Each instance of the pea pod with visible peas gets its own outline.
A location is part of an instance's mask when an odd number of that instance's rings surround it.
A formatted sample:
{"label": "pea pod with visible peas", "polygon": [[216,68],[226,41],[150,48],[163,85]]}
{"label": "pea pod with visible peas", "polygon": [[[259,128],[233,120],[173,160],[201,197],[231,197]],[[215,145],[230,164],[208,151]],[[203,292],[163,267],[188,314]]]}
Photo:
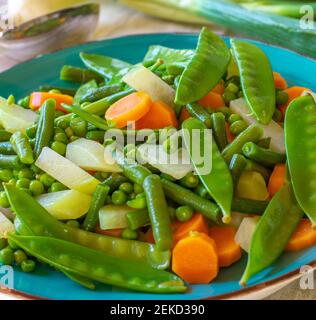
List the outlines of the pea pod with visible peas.
{"label": "pea pod with visible peas", "polygon": [[25,164],[31,164],[34,162],[34,158],[33,151],[28,138],[22,133],[20,132],[16,132],[11,136],[10,141],[21,162]]}
{"label": "pea pod with visible peas", "polygon": [[[200,180],[208,191],[211,196],[216,202],[222,210],[223,214],[223,223],[230,223],[231,205],[233,194],[233,181],[229,170],[217,146],[211,133],[201,121],[192,118],[185,120],[182,124],[183,140],[190,155],[191,161]],[[211,146],[211,166],[210,170],[206,170],[205,164],[206,166],[208,163],[205,147]],[[198,152],[193,151],[196,147],[194,140],[195,140],[194,131],[199,130],[199,140],[200,144]],[[203,163],[200,163],[201,157],[203,157]]]}
{"label": "pea pod with visible peas", "polygon": [[255,230],[251,240],[250,250],[246,269],[240,282],[244,286],[252,276],[260,272],[271,265],[283,252],[292,234],[295,230],[300,221],[303,216],[303,212],[296,201],[291,185],[287,184],[273,197],[260,220]]}
{"label": "pea pod with visible peas", "polygon": [[241,41],[235,39],[231,39],[231,43],[233,54],[235,57],[238,67],[240,75],[243,92],[248,104],[258,121],[264,124],[268,124],[272,119],[276,106],[276,94],[272,68],[268,59],[264,52],[260,48],[253,44]]}
{"label": "pea pod with visible peas", "polygon": [[315,128],[316,122],[316,104],[311,96],[305,96],[296,99],[290,104],[286,112],[285,119],[285,141],[289,172],[291,177],[292,182],[295,195],[299,204],[311,221],[315,229],[316,227],[316,209],[315,166],[315,151],[316,143],[315,136],[316,132]]}
{"label": "pea pod with visible peas", "polygon": [[19,236],[10,234],[8,238],[30,254],[55,267],[63,271],[69,272],[83,277],[103,283],[140,291],[163,293],[185,292],[186,288],[182,280],[175,275],[166,271],[152,269],[149,265],[135,261],[126,260],[104,253],[69,242],[62,240],[49,237]]}

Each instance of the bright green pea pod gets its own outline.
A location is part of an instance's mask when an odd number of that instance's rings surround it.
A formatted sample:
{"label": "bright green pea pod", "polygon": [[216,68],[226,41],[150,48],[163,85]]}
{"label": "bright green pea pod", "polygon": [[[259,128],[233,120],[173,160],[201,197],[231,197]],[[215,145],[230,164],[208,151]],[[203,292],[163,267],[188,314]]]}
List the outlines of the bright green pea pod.
{"label": "bright green pea pod", "polygon": [[297,203],[291,185],[287,184],[273,197],[260,220],[255,230],[251,240],[250,250],[246,269],[240,282],[244,286],[252,276],[257,274],[272,264],[283,252],[292,234],[295,230],[300,221],[303,216],[303,212]]}
{"label": "bright green pea pod", "polygon": [[203,28],[200,34],[196,51],[194,55],[182,74],[176,92],[175,104],[184,105],[198,100],[205,96],[209,91],[215,87],[222,78],[226,71],[231,58],[230,52],[223,40],[218,36],[213,33],[206,28]]}
{"label": "bright green pea pod", "polygon": [[30,144],[29,139],[23,133],[19,132],[16,132],[11,136],[10,141],[14,149],[19,157],[20,161],[25,164],[31,164],[34,162],[34,158],[33,151]]}
{"label": "bright green pea pod", "polygon": [[100,252],[83,246],[62,240],[49,237],[29,236],[27,237],[10,234],[9,239],[32,255],[54,267],[63,271],[70,272],[76,275],[106,284],[144,292],[163,293],[185,292],[186,288],[182,280],[175,275],[166,271],[152,269],[149,265],[138,261],[126,260],[112,256],[104,252]]}
{"label": "bright green pea pod", "polygon": [[239,70],[244,95],[252,112],[253,112],[258,121],[264,124],[268,124],[272,118],[276,107],[276,93],[271,64],[263,51],[255,45],[247,42],[243,42],[232,38],[231,42],[232,48]]}
{"label": "bright green pea pod", "polygon": [[316,158],[316,104],[311,96],[305,96],[296,99],[291,103],[287,109],[285,119],[285,137],[286,151],[288,162],[288,166],[292,182],[295,195],[299,204],[311,221],[315,229],[316,225],[316,180],[315,176],[316,164],[315,162]]}
{"label": "bright green pea pod", "polygon": [[38,236],[48,236],[61,239],[72,242],[122,258],[144,262],[157,269],[164,269],[168,268],[170,260],[170,251],[161,252],[156,249],[154,245],[143,242],[112,237],[89,232],[76,228],[71,227],[57,220],[48,213],[38,202],[25,192],[11,185],[4,185],[10,204],[23,226],[23,230],[27,230]]}
{"label": "bright green pea pod", "polygon": [[97,82],[94,79],[86,83],[79,87],[75,94],[74,99],[74,104],[79,104],[84,96],[92,90],[98,88]]}
{"label": "bright green pea pod", "polygon": [[[232,197],[233,197],[233,182],[231,174],[227,165],[221,154],[211,133],[202,122],[196,119],[191,118],[186,120],[182,124],[183,138],[186,148],[190,154],[192,164],[201,181],[213,199],[214,199],[221,209],[224,215],[223,220],[224,223],[229,223],[230,221]],[[210,162],[208,159],[207,150],[205,146],[211,151],[210,158]],[[199,138],[200,147],[197,147],[197,142],[194,141]],[[211,166],[209,171],[206,166],[209,162]],[[198,131],[199,137],[194,133]],[[201,157],[204,160],[201,162]]]}

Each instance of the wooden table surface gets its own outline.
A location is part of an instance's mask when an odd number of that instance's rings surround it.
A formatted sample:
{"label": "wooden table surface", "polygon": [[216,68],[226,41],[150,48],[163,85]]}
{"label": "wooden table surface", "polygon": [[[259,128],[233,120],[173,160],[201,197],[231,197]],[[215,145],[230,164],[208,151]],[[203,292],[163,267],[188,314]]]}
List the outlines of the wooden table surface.
{"label": "wooden table surface", "polygon": [[[103,1],[99,25],[94,35],[93,39],[103,39],[109,37],[115,37],[130,34],[146,33],[169,32],[198,32],[200,28],[198,26],[190,25],[186,25],[164,21],[147,16],[113,3],[110,1],[103,0]],[[300,289],[299,281],[296,281],[265,299],[270,300],[288,299],[299,300],[303,299],[308,300],[316,300],[316,291],[308,289],[304,290]],[[0,71],[10,67],[17,62],[13,60],[3,56],[0,51]],[[10,299],[10,297],[0,294],[0,299]]]}

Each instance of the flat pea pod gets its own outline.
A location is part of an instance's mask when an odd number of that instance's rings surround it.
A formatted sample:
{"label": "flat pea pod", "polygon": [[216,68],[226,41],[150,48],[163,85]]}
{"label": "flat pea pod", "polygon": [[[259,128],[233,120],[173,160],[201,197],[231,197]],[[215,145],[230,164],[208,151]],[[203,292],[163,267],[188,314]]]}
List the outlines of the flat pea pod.
{"label": "flat pea pod", "polygon": [[295,230],[300,221],[303,216],[303,212],[296,201],[291,185],[287,184],[273,197],[256,227],[251,240],[250,251],[248,257],[248,263],[241,280],[241,285],[245,285],[252,276],[255,275],[271,265],[283,252],[292,234]]}
{"label": "flat pea pod", "polygon": [[74,228],[63,223],[57,220],[48,213],[35,199],[25,192],[11,185],[5,185],[5,189],[11,206],[19,220],[23,226],[23,230],[30,230],[34,235],[41,236],[47,236],[65,240],[85,246],[118,257],[147,263],[154,268],[159,269],[164,269],[168,268],[170,261],[170,251],[162,252],[156,249],[154,245],[143,242],[112,237],[89,232],[78,228]]}
{"label": "flat pea pod", "polygon": [[1,143],[3,141],[8,141],[10,138],[12,134],[9,132],[5,130],[1,129],[0,130],[0,139]]}
{"label": "flat pea pod", "polygon": [[287,109],[285,117],[285,141],[289,172],[291,177],[294,191],[297,200],[301,207],[312,222],[314,228],[316,228],[316,189],[315,185],[316,181],[315,174],[315,163],[316,131],[315,127],[316,123],[316,104],[311,96],[305,96],[296,99],[291,103]]}
{"label": "flat pea pod", "polygon": [[271,120],[275,111],[276,105],[276,93],[272,69],[271,65],[266,55],[260,48],[253,44],[235,39],[231,39],[232,50],[238,66],[243,92],[247,102],[251,110],[259,122],[263,124],[268,124]]}
{"label": "flat pea pod", "polygon": [[22,164],[20,161],[19,157],[16,155],[6,155],[0,154],[0,167],[3,169],[21,169],[23,165]]}
{"label": "flat pea pod", "polygon": [[226,162],[229,163],[234,154],[241,153],[242,153],[242,148],[245,143],[250,142],[254,142],[256,143],[263,135],[263,129],[255,124],[251,125],[241,133],[228,145],[226,147],[222,152],[222,154]]}
{"label": "flat pea pod", "polygon": [[192,191],[185,188],[169,180],[163,178],[161,181],[167,198],[181,205],[186,205],[191,207],[198,212],[202,214],[207,218],[215,223],[219,224],[221,220],[221,211],[219,207],[214,203],[208,200],[201,197]]}
{"label": "flat pea pod", "polygon": [[269,201],[261,201],[248,199],[240,198],[234,198],[232,204],[232,211],[248,214],[255,214],[259,215],[263,214],[269,203]]}
{"label": "flat pea pod", "polygon": [[211,116],[213,133],[215,140],[220,151],[221,151],[227,146],[228,142],[226,132],[226,124],[225,117],[223,113],[213,113]]}
{"label": "flat pea pod", "polygon": [[0,142],[0,152],[1,154],[10,155],[15,155],[16,153],[13,147],[11,142],[9,141],[2,141],[4,142]]}
{"label": "flat pea pod", "polygon": [[144,179],[143,186],[147,203],[147,207],[153,231],[153,235],[156,245],[159,250],[163,251],[171,249],[173,241],[170,218],[168,208],[163,189],[161,183],[159,175],[149,175]]}
{"label": "flat pea pod", "polygon": [[81,96],[80,103],[87,102],[94,102],[101,99],[117,93],[121,91],[122,91],[122,85],[118,84],[114,84],[112,85],[107,85],[92,89],[91,89],[83,95]]}
{"label": "flat pea pod", "polygon": [[25,164],[30,164],[34,163],[34,158],[33,151],[28,138],[23,133],[19,132],[16,132],[11,136],[10,141],[13,147],[21,162]]}
{"label": "flat pea pod", "polygon": [[249,159],[258,163],[266,167],[271,168],[280,163],[285,163],[286,158],[284,154],[279,153],[259,147],[259,146],[252,142],[248,142],[243,146],[242,150],[243,154]]}
{"label": "flat pea pod", "polygon": [[76,92],[74,98],[73,103],[75,104],[79,104],[81,101],[83,96],[85,96],[91,90],[99,88],[97,83],[94,79],[80,86]]}
{"label": "flat pea pod", "polygon": [[210,113],[203,107],[196,103],[191,103],[186,105],[186,109],[192,117],[196,118],[203,122],[208,128],[211,128],[212,126],[212,121]]}
{"label": "flat pea pod", "polygon": [[[230,171],[221,154],[211,133],[201,121],[192,118],[185,120],[182,124],[182,130],[183,140],[187,150],[190,154],[191,162],[200,180],[211,196],[222,210],[224,223],[229,223],[231,219],[231,205],[233,194],[233,183]],[[200,146],[196,146],[196,140],[197,136],[193,133],[198,131]],[[208,152],[207,148],[211,149],[211,156],[210,161],[208,161],[207,152]],[[203,158],[203,162],[201,164],[201,158]],[[208,169],[208,164],[211,164]]]}
{"label": "flat pea pod", "polygon": [[106,200],[108,194],[110,190],[109,186],[103,184],[99,184],[96,188],[92,196],[92,199],[90,207],[83,224],[83,229],[87,231],[94,231],[97,224],[99,215],[99,211],[104,204]]}
{"label": "flat pea pod", "polygon": [[186,288],[182,280],[175,275],[166,271],[152,269],[151,267],[146,264],[138,262],[126,260],[116,257],[76,244],[62,240],[49,237],[19,236],[10,234],[9,239],[22,248],[30,254],[58,269],[68,271],[80,276],[103,283],[139,291],[162,293],[184,292]]}
{"label": "flat pea pod", "polygon": [[204,27],[201,31],[195,53],[182,74],[176,91],[175,104],[184,105],[198,100],[205,96],[208,92],[216,86],[225,73],[229,64],[231,58],[231,54],[224,41],[218,36]]}
{"label": "flat pea pod", "polygon": [[41,107],[40,111],[40,115],[36,134],[34,151],[35,159],[39,156],[41,152],[44,147],[48,146],[53,137],[54,133],[54,125],[56,106],[56,101],[53,99],[47,99]]}

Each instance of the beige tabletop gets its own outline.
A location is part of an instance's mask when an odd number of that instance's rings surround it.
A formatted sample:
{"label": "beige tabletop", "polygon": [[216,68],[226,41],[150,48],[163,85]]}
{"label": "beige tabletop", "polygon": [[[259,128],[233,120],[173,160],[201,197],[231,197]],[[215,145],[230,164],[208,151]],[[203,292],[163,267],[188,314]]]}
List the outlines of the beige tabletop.
{"label": "beige tabletop", "polygon": [[[99,25],[94,35],[93,39],[102,39],[110,37],[115,37],[128,34],[148,33],[171,32],[199,32],[199,26],[185,25],[164,21],[146,16],[142,14],[113,3],[110,1],[103,0],[102,8]],[[297,300],[301,299],[312,300],[316,299],[316,288],[304,290],[300,289],[299,281],[294,281],[293,283],[275,293],[267,298],[269,300],[290,299]],[[0,70],[6,69],[16,63],[16,61],[3,57],[0,51]],[[10,299],[10,297],[0,294],[0,299]]]}

